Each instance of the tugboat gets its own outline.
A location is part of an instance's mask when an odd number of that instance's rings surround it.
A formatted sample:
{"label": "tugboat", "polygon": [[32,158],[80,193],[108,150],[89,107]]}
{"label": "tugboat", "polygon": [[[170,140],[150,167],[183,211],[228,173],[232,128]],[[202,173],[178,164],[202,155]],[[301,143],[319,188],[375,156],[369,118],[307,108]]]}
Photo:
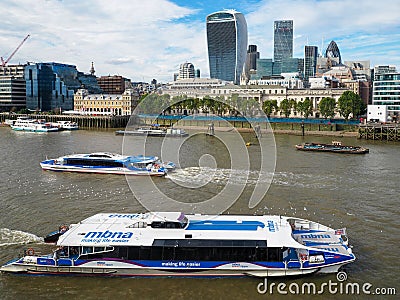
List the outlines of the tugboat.
{"label": "tugboat", "polygon": [[332,152],[337,153],[359,154],[364,154],[369,153],[369,149],[359,146],[354,146],[342,145],[342,143],[338,141],[332,141],[332,143],[330,144],[316,143],[308,143],[298,144],[295,146],[297,150],[306,151]]}

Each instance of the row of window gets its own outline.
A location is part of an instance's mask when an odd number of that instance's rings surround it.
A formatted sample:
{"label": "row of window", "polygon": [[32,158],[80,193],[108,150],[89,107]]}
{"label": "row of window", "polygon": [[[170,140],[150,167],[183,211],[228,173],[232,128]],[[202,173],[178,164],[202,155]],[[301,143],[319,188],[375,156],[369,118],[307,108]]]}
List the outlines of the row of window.
{"label": "row of window", "polygon": [[283,252],[288,248],[282,248],[274,247],[270,248],[264,247],[183,247],[156,247],[158,246],[146,247],[142,246],[134,247],[121,246],[119,247],[114,247],[113,251],[98,253],[87,253],[80,256],[81,259],[107,258],[113,258],[133,260],[182,261],[224,261],[247,262],[260,261],[279,262],[283,261]]}
{"label": "row of window", "polygon": [[121,162],[110,160],[104,160],[100,159],[92,160],[85,159],[71,158],[67,158],[65,164],[70,165],[92,166],[96,166],[115,167],[124,167],[124,164]]}

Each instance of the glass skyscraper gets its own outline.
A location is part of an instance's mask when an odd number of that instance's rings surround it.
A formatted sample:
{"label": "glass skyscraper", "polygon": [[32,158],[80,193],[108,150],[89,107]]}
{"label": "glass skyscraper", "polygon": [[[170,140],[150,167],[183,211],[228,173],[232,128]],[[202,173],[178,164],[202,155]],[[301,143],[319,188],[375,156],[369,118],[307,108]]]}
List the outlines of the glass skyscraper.
{"label": "glass skyscraper", "polygon": [[274,61],[282,61],[283,59],[292,58],[293,56],[293,20],[282,20],[280,21],[275,21],[274,24]]}
{"label": "glass skyscraper", "polygon": [[316,70],[318,51],[318,47],[316,46],[307,46],[306,44],[305,48],[304,67],[304,78],[306,81],[310,77],[311,77],[315,76]]}
{"label": "glass skyscraper", "polygon": [[240,76],[243,70],[245,64],[247,53],[247,43],[248,39],[247,30],[247,24],[243,14],[240,13],[233,10],[226,10],[213,13],[207,16],[206,20],[207,30],[207,38],[209,62],[210,76],[211,78],[220,79],[228,81],[232,81],[237,84],[240,80]]}

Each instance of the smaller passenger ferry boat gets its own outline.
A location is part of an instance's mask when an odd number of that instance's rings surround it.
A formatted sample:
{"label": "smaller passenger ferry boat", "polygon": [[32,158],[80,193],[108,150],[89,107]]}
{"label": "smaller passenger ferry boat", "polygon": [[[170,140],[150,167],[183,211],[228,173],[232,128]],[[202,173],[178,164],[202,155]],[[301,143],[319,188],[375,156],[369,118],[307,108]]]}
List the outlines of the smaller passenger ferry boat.
{"label": "smaller passenger ferry boat", "polygon": [[168,128],[166,131],[166,137],[186,137],[190,135],[183,129],[179,128]]}
{"label": "smaller passenger ferry boat", "polygon": [[58,121],[55,123],[53,123],[54,126],[59,128],[59,130],[78,130],[79,128],[78,124],[76,122],[68,121]]}
{"label": "smaller passenger ferry boat", "polygon": [[141,135],[148,136],[169,137],[185,137],[190,135],[183,129],[175,128],[162,129],[158,128],[147,127],[143,127],[135,130],[121,130],[115,131],[116,135]]}
{"label": "smaller passenger ferry boat", "polygon": [[30,119],[24,118],[19,118],[13,123],[15,124],[10,125],[13,130],[20,131],[41,132],[52,132],[60,130],[58,129],[60,128],[54,126],[49,122],[45,122],[45,120]]}
{"label": "smaller passenger ferry boat", "polygon": [[34,248],[29,248],[23,256],[10,261],[0,268],[1,272],[32,274],[126,276],[205,276],[209,277],[236,276],[254,276],[258,277],[277,276],[294,276],[315,273],[335,273],[344,265],[353,262],[356,258],[348,244],[345,229],[336,230],[313,221],[292,217],[269,215],[260,216],[248,215],[186,215],[180,212],[153,212],[151,213],[98,213],[76,224],[71,224],[64,233],[58,235],[56,251],[45,255],[35,255]]}
{"label": "smaller passenger ferry boat", "polygon": [[151,136],[164,137],[167,133],[166,129],[153,125],[154,126],[145,127],[141,127],[134,130],[125,130],[115,131],[116,135],[128,135],[147,136]]}
{"label": "smaller passenger ferry boat", "polygon": [[342,143],[337,141],[332,141],[332,143],[330,144],[316,143],[307,143],[299,144],[295,146],[297,150],[306,151],[310,151],[331,152],[339,153],[358,154],[364,154],[369,152],[369,149],[367,148],[362,147],[358,146],[354,146],[342,145]]}
{"label": "smaller passenger ferry boat", "polygon": [[157,156],[127,156],[105,152],[97,152],[99,153],[83,154],[76,154],[64,156],[54,159],[48,159],[40,163],[42,170],[75,172],[90,173],[116,174],[127,175],[139,175],[162,176],[166,175],[168,169],[172,169],[176,167],[172,162],[168,163],[162,163]]}

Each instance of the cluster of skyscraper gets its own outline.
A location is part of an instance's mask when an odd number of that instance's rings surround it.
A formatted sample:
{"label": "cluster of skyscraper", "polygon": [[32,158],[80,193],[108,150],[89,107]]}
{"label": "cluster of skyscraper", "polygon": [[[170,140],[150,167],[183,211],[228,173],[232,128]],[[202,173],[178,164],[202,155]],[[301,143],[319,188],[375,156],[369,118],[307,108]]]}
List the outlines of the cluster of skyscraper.
{"label": "cluster of skyscraper", "polygon": [[[224,10],[208,15],[206,19],[208,52],[210,77],[234,82],[237,85],[240,81],[241,77],[248,81],[250,79],[261,79],[274,76],[279,76],[284,73],[298,72],[307,81],[309,77],[314,76],[317,71],[317,66],[318,50],[317,46],[305,46],[305,54],[304,58],[293,58],[293,20],[280,20],[274,22],[274,45],[273,58],[260,58],[256,45],[250,45],[247,51],[247,25],[244,16],[240,13],[233,10]],[[341,63],[340,54],[336,44],[333,42],[328,47],[325,58],[335,59],[339,57],[338,63]]]}

